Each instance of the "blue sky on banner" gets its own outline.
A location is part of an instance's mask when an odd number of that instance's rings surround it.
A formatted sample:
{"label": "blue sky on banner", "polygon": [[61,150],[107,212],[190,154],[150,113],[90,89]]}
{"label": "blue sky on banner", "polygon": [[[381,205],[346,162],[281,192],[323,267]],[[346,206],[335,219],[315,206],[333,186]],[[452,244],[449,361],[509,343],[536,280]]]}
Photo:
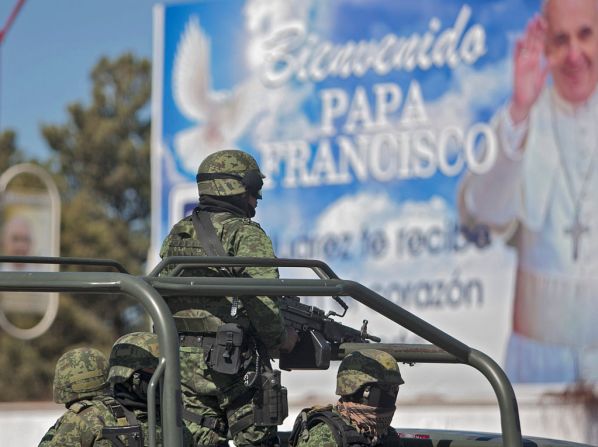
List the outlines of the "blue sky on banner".
{"label": "blue sky on banner", "polygon": [[[377,106],[373,89],[376,84],[393,84],[399,88],[404,102],[388,119],[400,120],[411,86],[419,87],[422,100],[421,105],[428,117],[427,127],[436,131],[453,125],[466,131],[476,123],[486,123],[509,95],[511,71],[510,55],[515,36],[520,33],[529,17],[538,9],[539,1],[498,0],[467,3],[460,1],[399,2],[346,0],[323,2],[303,2],[291,11],[276,12],[272,6],[266,14],[272,22],[285,14],[302,18],[319,40],[341,45],[350,41],[371,40],[379,42],[389,33],[401,37],[430,35],[433,41],[448,28],[458,28],[460,22],[465,25],[461,36],[473,27],[480,27],[485,35],[483,50],[470,62],[460,60],[453,67],[446,63],[428,69],[392,70],[383,76],[369,69],[363,76],[329,77],[317,82],[300,82],[294,77],[280,87],[279,99],[254,92],[253,101],[276,105],[272,110],[255,112],[256,117],[237,135],[236,144],[255,153],[262,163],[267,155],[260,143],[301,139],[308,142],[312,153],[322,141],[323,111],[322,93],[328,90],[342,90],[349,105],[356,99],[356,89],[363,88],[366,93],[368,106],[373,112]],[[229,7],[223,8],[217,1],[173,6],[166,10],[167,33],[165,37],[164,106],[164,142],[172,154],[177,173],[172,179],[194,181],[196,161],[179,155],[175,146],[177,135],[196,126],[198,120],[184,113],[172,92],[174,65],[190,16],[195,15],[202,33],[206,34],[211,56],[208,62],[211,75],[211,89],[230,92],[250,82],[256,67],[251,65],[249,48],[262,36],[247,31],[251,20],[255,20],[258,1],[228,0]],[[266,190],[266,197],[259,209],[261,218],[273,227],[280,228],[288,217],[279,212],[281,202],[293,201],[302,205],[298,227],[310,222],[338,197],[370,191],[390,193],[394,204],[407,200],[418,202],[440,197],[450,208],[454,208],[456,184],[462,171],[436,169],[419,176],[396,176],[392,180],[376,181],[370,176],[364,181],[341,181],[326,188],[312,187],[323,183],[312,179],[311,183],[297,178],[285,178],[292,186],[281,187],[284,167],[279,163],[269,176],[278,186]],[[343,133],[342,126],[347,123],[347,113],[342,113],[328,123],[333,127],[329,140],[334,154],[338,151],[335,139]],[[448,165],[456,161],[456,154],[448,155]]]}
{"label": "blue sky on banner", "polygon": [[[465,135],[475,129],[490,132],[489,120],[510,94],[513,43],[539,5],[539,1],[500,0],[468,2],[453,0],[429,0],[422,2],[359,0],[301,1],[228,0],[175,5],[165,8],[164,58],[162,76],[162,140],[160,216],[152,216],[160,228],[152,237],[156,250],[169,228],[173,213],[173,197],[185,183],[191,208],[196,200],[195,171],[200,160],[212,150],[235,145],[253,153],[269,178],[255,218],[273,239],[277,256],[321,259],[329,263],[340,277],[358,280],[389,299],[501,360],[510,322],[509,304],[513,286],[514,254],[502,244],[492,244],[479,249],[461,236],[456,207],[457,184],[468,164],[455,165],[458,153],[449,146],[444,167],[436,163],[424,173],[403,172],[397,161],[399,147],[379,148],[375,163],[365,158],[377,151],[368,143],[360,153],[357,140],[382,134],[407,135],[420,131],[438,135],[446,129],[457,128]],[[303,22],[317,40],[297,46],[293,55],[305,50],[306,58],[322,41],[338,47],[364,40],[380,44],[390,33],[398,39],[426,35],[435,43],[443,32],[462,25],[461,39],[472,28],[471,41],[484,44],[459,54],[452,66],[443,59],[432,68],[394,69],[381,75],[372,70],[347,76],[323,76],[315,82],[301,78],[318,77],[313,71],[295,72],[284,82],[263,84],[264,46],[273,27],[291,17]],[[388,113],[389,126],[366,128],[365,107],[376,117],[376,88],[399,91],[402,101]],[[418,342],[417,338],[380,323],[376,331],[390,336],[389,342]],[[428,118],[419,122],[403,122],[409,92],[417,99],[408,104]],[[358,162],[344,160],[350,167],[341,167],[340,145],[352,145]],[[344,322],[358,327],[368,314],[358,305]],[[444,290],[444,301],[432,301],[420,291]],[[497,329],[490,338],[479,337],[489,325]],[[333,112],[332,99],[346,104]],[[285,64],[273,64],[270,74],[277,71]],[[352,106],[356,117],[348,128]],[[270,56],[281,57],[269,47]]]}

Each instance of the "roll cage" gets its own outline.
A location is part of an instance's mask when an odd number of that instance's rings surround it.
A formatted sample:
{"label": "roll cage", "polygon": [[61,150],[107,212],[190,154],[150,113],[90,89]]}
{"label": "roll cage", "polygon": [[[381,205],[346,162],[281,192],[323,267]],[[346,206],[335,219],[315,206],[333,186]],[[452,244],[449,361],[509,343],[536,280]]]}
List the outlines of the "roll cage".
{"label": "roll cage", "polygon": [[[161,380],[162,439],[165,446],[183,446],[178,338],[173,318],[165,300],[170,296],[231,296],[278,295],[319,296],[333,298],[350,297],[426,340],[429,344],[345,343],[340,346],[337,361],[352,351],[368,348],[382,349],[392,354],[401,363],[456,363],[468,365],[480,371],[490,383],[496,395],[500,412],[503,445],[523,447],[517,401],[511,384],[501,367],[486,354],[463,343],[357,282],[340,279],[328,265],[319,260],[310,260],[234,257],[198,257],[182,256],[165,258],[146,276],[130,275],[121,264],[113,260],[84,258],[16,257],[0,256],[0,263],[10,262],[111,267],[117,272],[0,272],[0,291],[34,292],[59,292],[105,294],[125,294],[139,302],[151,317],[160,347],[160,362],[149,385],[148,405],[149,445],[156,446],[156,386]],[[319,279],[262,279],[242,277],[201,277],[179,276],[185,269],[200,267],[267,267],[310,268]],[[167,276],[159,276],[169,266],[175,266]]]}

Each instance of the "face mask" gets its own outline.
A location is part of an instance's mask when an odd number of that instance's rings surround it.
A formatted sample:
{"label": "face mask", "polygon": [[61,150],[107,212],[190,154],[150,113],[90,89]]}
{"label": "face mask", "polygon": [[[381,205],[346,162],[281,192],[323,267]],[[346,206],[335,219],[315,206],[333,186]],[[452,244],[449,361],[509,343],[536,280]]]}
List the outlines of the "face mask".
{"label": "face mask", "polygon": [[358,432],[371,438],[374,443],[382,436],[386,434],[394,416],[395,407],[386,408],[374,407],[356,402],[348,402],[339,401],[336,407],[337,411],[351,422],[351,424]]}
{"label": "face mask", "polygon": [[[148,400],[147,399],[147,393],[150,381],[152,377],[153,373],[148,372],[140,370],[135,372],[132,377],[132,390],[135,395],[144,401]],[[159,396],[159,391],[157,388],[156,395]]]}

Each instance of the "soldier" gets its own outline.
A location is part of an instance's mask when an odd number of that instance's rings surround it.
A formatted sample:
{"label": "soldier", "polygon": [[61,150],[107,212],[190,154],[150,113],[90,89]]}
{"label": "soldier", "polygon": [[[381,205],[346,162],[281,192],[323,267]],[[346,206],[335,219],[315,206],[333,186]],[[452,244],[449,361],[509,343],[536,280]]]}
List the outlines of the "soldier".
{"label": "soldier", "polygon": [[65,404],[67,412],[57,420],[44,436],[38,447],[45,447],[49,446],[57,431],[62,431],[61,427],[83,408],[90,405],[90,401],[95,398],[109,393],[109,385],[107,380],[108,366],[108,360],[99,350],[91,348],[77,348],[64,353],[56,363],[53,387],[53,398],[55,402]]}
{"label": "soldier", "polygon": [[[102,436],[113,440],[117,436],[122,439],[121,432],[126,432],[127,446],[149,446],[147,395],[149,383],[159,361],[159,348],[157,335],[149,332],[134,332],[120,337],[114,344],[110,355],[108,379],[112,387],[114,398],[122,410],[116,411],[121,427],[103,427]],[[161,429],[157,426],[156,440],[158,445],[161,445]],[[156,389],[156,401],[159,402],[159,393]],[[130,429],[135,426],[136,432]],[[161,418],[157,414],[157,422]],[[117,441],[112,441],[117,445]]]}
{"label": "soldier", "polygon": [[[285,328],[276,298],[261,296],[257,297],[168,297],[167,302],[173,312],[180,336],[181,380],[185,409],[183,416],[198,446],[225,446],[229,437],[239,446],[255,445],[268,446],[277,444],[276,427],[286,416],[286,389],[280,386],[279,373],[271,370],[268,352],[275,350],[290,351],[299,337],[294,330]],[[199,166],[197,177],[200,204],[191,214],[174,225],[162,246],[160,256],[234,256],[275,257],[271,241],[259,225],[252,221],[263,184],[263,176],[256,161],[251,155],[239,150],[224,150],[209,155]],[[185,271],[184,276],[249,276],[257,278],[278,278],[278,269],[261,267],[240,271],[200,268]],[[273,399],[275,405],[262,405],[263,399]]]}
{"label": "soldier", "polygon": [[388,353],[373,349],[349,353],[338,366],[336,394],[341,396],[336,405],[304,409],[297,417],[289,441],[291,447],[375,446],[398,445],[398,435],[390,425],[396,408],[395,404],[399,388],[403,382],[396,360]]}
{"label": "soldier", "polygon": [[[138,332],[125,335],[117,340],[113,346],[109,361],[108,381],[113,385],[113,396],[100,394],[91,399],[80,400],[67,404],[69,409],[57,424],[54,435],[46,444],[42,443],[44,447],[58,446],[75,447],[99,446],[104,447],[139,447],[148,445],[147,408],[147,387],[152,374],[158,364],[159,359],[157,337],[154,333]],[[157,429],[157,442],[160,446],[161,431]],[[65,394],[60,400],[71,399],[71,394]],[[79,389],[74,384],[70,388]],[[64,388],[69,389],[67,384]]]}

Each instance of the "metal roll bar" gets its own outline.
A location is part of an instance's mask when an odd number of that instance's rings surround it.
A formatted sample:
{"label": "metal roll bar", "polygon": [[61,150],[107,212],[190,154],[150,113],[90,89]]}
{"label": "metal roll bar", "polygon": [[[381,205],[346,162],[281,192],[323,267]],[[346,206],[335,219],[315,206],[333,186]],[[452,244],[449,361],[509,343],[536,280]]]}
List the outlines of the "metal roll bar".
{"label": "metal roll bar", "polygon": [[[430,342],[435,346],[420,345],[419,352],[407,351],[395,352],[401,360],[424,363],[462,363],[473,367],[482,373],[490,383],[497,397],[500,412],[503,443],[510,446],[523,447],[517,400],[511,384],[504,372],[496,362],[484,353],[472,348],[359,283],[347,280],[342,280],[322,261],[306,260],[224,257],[171,257],[163,260],[146,279],[163,297],[184,295],[213,296],[272,295],[349,296],[408,330]],[[265,266],[311,268],[321,279],[271,279],[204,277],[158,276],[165,266],[184,262],[186,268],[202,266],[218,267],[223,266],[250,267]],[[184,269],[179,268],[170,273],[181,274]],[[341,346],[346,353],[350,347],[346,344]],[[369,348],[376,348],[377,343],[369,343]]]}
{"label": "metal roll bar", "polygon": [[[147,277],[136,277],[123,273],[23,272],[0,272],[0,291],[29,291],[107,293],[124,293],[140,301],[153,320],[160,347],[160,362],[149,388],[155,390],[159,375],[164,374],[161,406],[164,446],[182,446],[181,398],[178,339],[173,319],[164,299],[173,296],[215,296],[292,295],[337,297],[349,296],[433,344],[413,345],[374,343],[341,344],[338,355],[339,359],[353,350],[378,347],[392,354],[398,361],[424,363],[460,363],[470,365],[482,373],[491,384],[497,397],[501,418],[503,445],[523,447],[517,402],[512,386],[501,367],[484,353],[470,347],[355,281],[341,280],[328,265],[320,261],[309,260],[223,257],[172,257],[164,259]],[[185,269],[220,266],[233,267],[296,267],[312,269],[320,279],[263,279],[236,277],[197,277],[183,276]],[[156,425],[155,405],[148,405],[150,429]],[[168,276],[159,276],[170,265],[177,265]],[[108,265],[90,260],[84,260],[83,265]],[[149,403],[155,403],[155,396],[150,392]],[[44,263],[52,263],[50,258],[43,258]],[[150,444],[155,443],[155,438],[150,437]]]}
{"label": "metal roll bar", "polygon": [[[164,373],[161,405],[162,409],[162,424],[164,446],[182,446],[183,439],[182,434],[181,401],[178,336],[169,308],[157,291],[140,278],[122,273],[74,272],[0,272],[0,291],[37,292],[76,292],[106,294],[111,293],[120,293],[128,295],[140,302],[153,320],[155,330],[157,334],[160,348],[160,359],[157,374]],[[150,433],[155,433],[156,425],[156,406],[148,406],[148,422]],[[155,437],[150,434],[150,445],[155,446]],[[155,391],[155,373],[151,389]]]}

